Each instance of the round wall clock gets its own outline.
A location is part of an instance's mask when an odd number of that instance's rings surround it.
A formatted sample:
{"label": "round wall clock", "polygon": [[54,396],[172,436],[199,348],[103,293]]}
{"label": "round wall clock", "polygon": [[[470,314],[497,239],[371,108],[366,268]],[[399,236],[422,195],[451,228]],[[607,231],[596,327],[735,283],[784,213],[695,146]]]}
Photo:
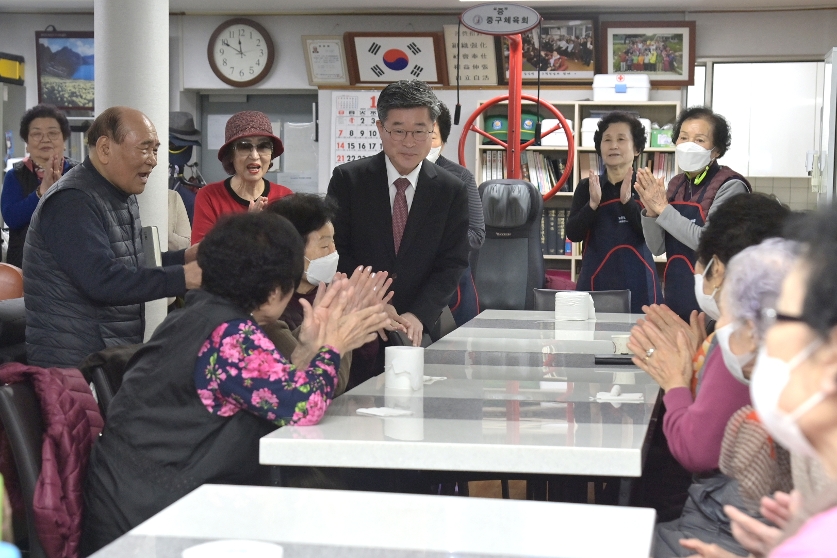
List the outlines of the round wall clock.
{"label": "round wall clock", "polygon": [[270,36],[264,27],[255,21],[244,18],[235,18],[222,23],[213,33],[208,44],[207,53],[210,66],[217,77],[227,84],[237,87],[248,87],[261,82],[271,70],[275,55],[274,45]]}

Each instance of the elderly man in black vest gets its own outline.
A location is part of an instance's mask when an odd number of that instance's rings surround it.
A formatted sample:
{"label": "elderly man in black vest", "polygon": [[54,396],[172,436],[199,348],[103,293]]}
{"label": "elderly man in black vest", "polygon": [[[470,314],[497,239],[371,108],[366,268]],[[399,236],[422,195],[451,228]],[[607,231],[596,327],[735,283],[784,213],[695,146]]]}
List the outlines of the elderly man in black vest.
{"label": "elderly man in black vest", "polygon": [[87,134],[89,157],[65,175],[43,197],[32,218],[24,249],[23,263],[25,304],[27,313],[26,338],[28,362],[33,365],[75,367],[89,354],[111,346],[142,342],[144,330],[144,302],[184,294],[186,290],[200,286],[201,271],[195,260],[197,245],[187,250],[163,253],[163,268],[145,268],[139,211],[136,195],[142,193],[157,160],[157,153],[160,143],[154,126],[143,113],[127,107],[111,107],[97,117]]}

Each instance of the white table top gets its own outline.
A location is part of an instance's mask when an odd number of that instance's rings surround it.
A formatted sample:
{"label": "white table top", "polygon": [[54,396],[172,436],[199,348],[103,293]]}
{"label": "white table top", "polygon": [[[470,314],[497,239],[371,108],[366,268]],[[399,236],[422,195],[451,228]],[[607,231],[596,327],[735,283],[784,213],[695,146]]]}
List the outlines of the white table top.
{"label": "white table top", "polygon": [[[425,376],[447,377],[413,394],[396,394],[385,389],[383,375],[369,380],[335,400],[318,426],[284,427],[260,439],[261,464],[336,467],[359,467],[534,474],[565,474],[640,477],[649,428],[655,417],[659,388],[645,373],[632,365],[596,365],[588,347],[605,341],[562,341],[567,351],[559,355],[544,349],[540,341],[515,338],[470,338],[472,333],[495,331],[543,332],[544,318],[552,312],[487,311],[456,331],[466,337],[441,339],[425,351]],[[637,316],[604,313],[594,322],[549,322],[551,333],[563,331],[574,333],[593,327],[589,332],[628,330]],[[615,383],[626,393],[643,393],[643,401],[614,403],[595,400],[598,392],[609,392]],[[407,410],[410,416],[387,418],[357,415],[356,409],[387,406]],[[608,340],[599,352],[612,354],[615,346]],[[521,342],[532,344],[531,348],[515,350]]]}
{"label": "white table top", "polygon": [[211,540],[226,539],[253,539],[277,543],[284,547],[284,558],[318,558],[328,556],[351,558],[437,558],[459,556],[475,558],[532,556],[572,558],[611,556],[646,558],[650,555],[655,513],[650,509],[542,502],[303,489],[216,485],[204,485],[151,518],[96,554],[95,558],[138,556],[157,558],[180,558],[183,549]]}

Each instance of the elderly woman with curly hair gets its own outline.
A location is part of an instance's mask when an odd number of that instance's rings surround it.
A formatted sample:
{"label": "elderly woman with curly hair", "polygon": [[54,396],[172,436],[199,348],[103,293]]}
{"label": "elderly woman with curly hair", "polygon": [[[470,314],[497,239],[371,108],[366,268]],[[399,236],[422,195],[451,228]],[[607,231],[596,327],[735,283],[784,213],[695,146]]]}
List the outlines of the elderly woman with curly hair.
{"label": "elderly woman with curly hair", "polygon": [[684,320],[688,321],[692,312],[698,310],[694,279],[697,248],[702,234],[713,214],[723,203],[738,194],[753,191],[746,179],[735,171],[716,162],[729,150],[731,139],[729,126],[724,117],[705,107],[692,107],[681,112],[673,129],[676,148],[678,165],[684,172],[673,177],[666,186],[664,177],[655,178],[649,169],[638,168],[635,188],[644,207],[642,225],[646,243],[654,255],[667,254],[667,263],[663,277],[665,303]]}
{"label": "elderly woman with curly hair", "polygon": [[261,327],[277,321],[300,281],[303,268],[303,241],[290,223],[282,217],[267,213],[246,213],[221,219],[200,245],[197,258],[203,271],[202,288],[188,292],[185,308],[170,314],[130,362],[123,383],[110,405],[107,424],[91,455],[86,487],[82,554],[92,553],[204,483],[263,484],[268,480],[258,457],[259,438],[285,424],[316,424],[323,416],[334,394],[341,354],[369,341],[388,320],[381,304],[347,312],[351,291],[344,280],[335,281],[316,308],[303,301],[305,316],[299,337],[299,348],[289,360],[280,355]]}
{"label": "elderly woman with curly hair", "polygon": [[67,117],[53,105],[40,104],[26,111],[21,120],[19,135],[26,144],[29,155],[14,165],[12,171],[5,175],[0,202],[3,218],[9,229],[9,243],[6,262],[22,268],[23,247],[32,215],[40,199],[54,183],[78,163],[64,156],[65,144],[70,135],[70,127]]}

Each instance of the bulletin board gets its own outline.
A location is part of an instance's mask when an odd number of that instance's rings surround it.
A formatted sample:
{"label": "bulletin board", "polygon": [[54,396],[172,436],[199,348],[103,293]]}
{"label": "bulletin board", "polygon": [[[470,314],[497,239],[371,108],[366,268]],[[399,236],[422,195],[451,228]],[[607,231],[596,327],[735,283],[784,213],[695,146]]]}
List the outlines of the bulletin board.
{"label": "bulletin board", "polygon": [[332,91],[332,125],[331,168],[349,162],[362,158],[374,155],[383,149],[376,125],[377,117],[377,111],[376,104],[379,91],[370,90],[368,91]]}

